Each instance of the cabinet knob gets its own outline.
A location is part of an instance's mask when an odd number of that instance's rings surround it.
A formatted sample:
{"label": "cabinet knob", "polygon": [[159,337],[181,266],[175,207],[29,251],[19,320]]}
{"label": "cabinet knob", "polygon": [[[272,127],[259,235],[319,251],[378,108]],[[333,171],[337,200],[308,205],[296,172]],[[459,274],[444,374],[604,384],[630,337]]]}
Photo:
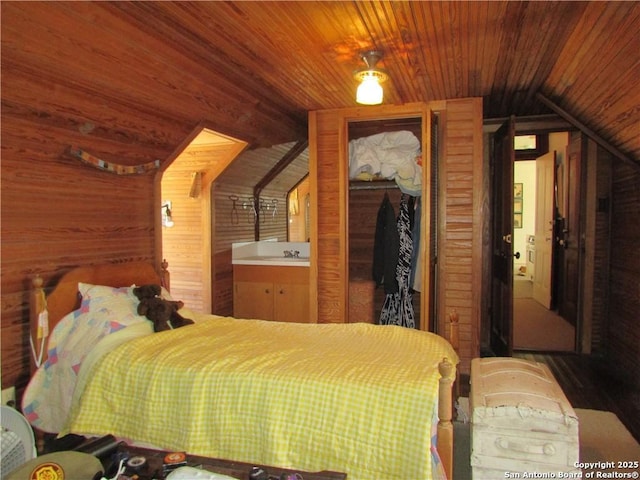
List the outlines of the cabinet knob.
{"label": "cabinet knob", "polygon": [[282,294],[284,294],[284,290],[282,288],[279,293]]}
{"label": "cabinet knob", "polygon": [[269,289],[265,289],[265,293],[268,293],[266,294],[270,293],[270,290]]}

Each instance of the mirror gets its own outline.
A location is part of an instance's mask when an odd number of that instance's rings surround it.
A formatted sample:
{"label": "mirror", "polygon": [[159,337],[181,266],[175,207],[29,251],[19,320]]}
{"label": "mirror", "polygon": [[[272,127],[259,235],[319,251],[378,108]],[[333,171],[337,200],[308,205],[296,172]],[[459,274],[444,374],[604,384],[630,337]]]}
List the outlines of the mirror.
{"label": "mirror", "polygon": [[308,242],[310,237],[309,224],[310,197],[309,192],[309,177],[307,175],[295,186],[289,192],[287,196],[287,229],[288,241],[293,242]]}

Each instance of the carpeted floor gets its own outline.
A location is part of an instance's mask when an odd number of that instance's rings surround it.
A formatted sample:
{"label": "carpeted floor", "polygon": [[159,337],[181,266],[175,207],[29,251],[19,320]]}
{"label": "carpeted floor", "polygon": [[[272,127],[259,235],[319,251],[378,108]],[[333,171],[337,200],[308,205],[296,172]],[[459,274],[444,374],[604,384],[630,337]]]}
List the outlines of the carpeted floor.
{"label": "carpeted floor", "polygon": [[[574,409],[579,419],[579,428],[581,449],[579,458],[583,462],[618,462],[640,461],[640,445],[620,421],[616,415],[611,412],[581,409]],[[639,467],[634,470],[607,469],[604,471],[634,472],[640,472]]]}
{"label": "carpeted floor", "polygon": [[575,350],[575,330],[573,326],[556,313],[547,309],[532,298],[532,281],[520,279],[514,279],[513,322],[513,337],[514,349],[522,350],[567,352]]}
{"label": "carpeted floor", "polygon": [[[640,460],[640,446],[616,416],[610,412],[582,409],[575,409],[579,422],[580,450],[580,462],[631,462]],[[454,480],[471,480],[470,452],[470,423],[454,422]],[[631,469],[612,468],[614,469],[584,470],[583,474],[590,470],[596,472],[592,478],[614,478],[605,476],[596,477],[597,472],[612,472],[629,473],[638,472],[639,468]]]}
{"label": "carpeted floor", "polygon": [[575,330],[573,326],[554,312],[548,310],[531,298],[515,298],[513,305],[514,314],[513,321],[513,335],[514,348],[518,350],[529,350],[562,352],[575,351]]}
{"label": "carpeted floor", "polygon": [[521,276],[514,276],[513,289],[513,298],[531,298],[533,293],[533,282]]}

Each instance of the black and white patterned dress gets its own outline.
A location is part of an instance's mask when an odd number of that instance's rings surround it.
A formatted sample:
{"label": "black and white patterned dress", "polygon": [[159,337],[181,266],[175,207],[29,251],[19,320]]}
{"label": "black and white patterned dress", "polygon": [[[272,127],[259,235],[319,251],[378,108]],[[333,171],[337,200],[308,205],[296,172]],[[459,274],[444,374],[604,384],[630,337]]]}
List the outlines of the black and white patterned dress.
{"label": "black and white patterned dress", "polygon": [[399,287],[397,292],[387,294],[382,309],[379,323],[403,326],[409,328],[416,328],[412,299],[412,295],[409,283],[411,268],[412,251],[413,247],[409,209],[409,195],[402,193],[397,223],[400,241],[400,246],[396,271],[396,277]]}

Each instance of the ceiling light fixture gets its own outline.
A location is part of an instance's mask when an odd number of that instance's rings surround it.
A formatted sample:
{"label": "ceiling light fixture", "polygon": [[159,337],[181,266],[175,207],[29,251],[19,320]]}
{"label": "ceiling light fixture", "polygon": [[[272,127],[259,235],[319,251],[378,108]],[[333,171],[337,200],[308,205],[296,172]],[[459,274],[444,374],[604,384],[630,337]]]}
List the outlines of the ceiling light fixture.
{"label": "ceiling light fixture", "polygon": [[372,50],[363,53],[361,56],[367,67],[359,70],[355,72],[354,77],[361,82],[357,89],[356,96],[357,103],[368,105],[374,105],[381,104],[383,99],[383,90],[380,84],[388,79],[388,75],[384,69],[376,68],[376,64],[382,59],[382,53],[378,51]]}

